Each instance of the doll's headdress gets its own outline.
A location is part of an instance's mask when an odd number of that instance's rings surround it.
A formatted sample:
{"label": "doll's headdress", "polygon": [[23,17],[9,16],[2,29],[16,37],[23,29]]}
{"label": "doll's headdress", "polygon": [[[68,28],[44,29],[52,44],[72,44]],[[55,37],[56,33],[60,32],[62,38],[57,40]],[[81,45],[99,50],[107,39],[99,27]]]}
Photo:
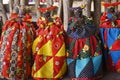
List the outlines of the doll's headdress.
{"label": "doll's headdress", "polygon": [[118,6],[120,3],[120,2],[116,2],[114,3],[103,3],[103,6],[107,8]]}
{"label": "doll's headdress", "polygon": [[74,11],[74,10],[78,10],[82,11],[86,6],[87,5],[82,5],[78,7],[75,7],[69,8],[69,10]]}
{"label": "doll's headdress", "polygon": [[114,3],[103,3],[103,6],[107,8],[108,9],[107,12],[115,12],[115,6],[118,6],[120,3],[120,2],[116,2]]}
{"label": "doll's headdress", "polygon": [[38,7],[38,10],[43,13],[45,12],[52,11],[53,11],[58,7],[54,6],[49,6],[51,7],[43,8]]}

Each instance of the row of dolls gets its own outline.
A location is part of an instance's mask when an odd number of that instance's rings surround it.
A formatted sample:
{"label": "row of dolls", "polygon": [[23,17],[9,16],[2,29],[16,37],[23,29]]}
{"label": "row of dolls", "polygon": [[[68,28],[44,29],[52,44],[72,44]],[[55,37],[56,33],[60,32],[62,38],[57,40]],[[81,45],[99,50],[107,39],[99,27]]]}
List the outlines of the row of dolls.
{"label": "row of dolls", "polygon": [[[50,12],[56,8],[55,6],[50,6],[52,7],[44,8],[39,8],[39,10],[43,13],[43,17],[40,17],[37,22],[38,29],[36,30],[35,30],[33,25],[31,22],[31,17],[28,13],[23,16],[25,17],[17,15],[19,14],[13,13],[10,18],[12,18],[6,22],[3,27],[1,36],[0,55],[0,77],[5,79],[12,80],[66,80],[98,80],[102,75],[102,49],[104,49],[105,55],[111,59],[106,58],[106,63],[111,63],[111,67],[118,71],[118,73],[120,68],[119,65],[119,45],[120,44],[116,43],[117,47],[113,47],[113,46],[109,48],[108,44],[113,44],[115,40],[119,42],[119,29],[119,28],[112,29],[114,28],[107,28],[103,27],[104,20],[101,24],[101,29],[100,29],[102,41],[100,39],[98,35],[97,29],[98,28],[94,26],[92,19],[82,15],[82,8],[80,7],[71,8],[70,10],[74,11],[74,16],[69,18],[68,28],[67,32],[64,31],[63,26],[63,25],[60,18],[56,16],[51,16]],[[103,16],[109,21],[111,25],[113,21],[112,21],[107,17],[108,13],[105,13],[107,14]],[[104,41],[109,38],[111,38],[110,42],[107,40],[106,42]],[[102,48],[101,42],[106,45]],[[116,55],[117,53],[117,58],[114,59],[114,55]],[[113,7],[108,10],[113,11]],[[116,51],[112,50],[116,48],[117,48]],[[118,40],[113,39],[117,37]],[[113,35],[113,31],[116,33]],[[106,35],[109,35],[106,39]],[[103,20],[102,18],[101,21]],[[113,36],[111,37],[112,34]],[[114,53],[109,53],[112,52]]]}

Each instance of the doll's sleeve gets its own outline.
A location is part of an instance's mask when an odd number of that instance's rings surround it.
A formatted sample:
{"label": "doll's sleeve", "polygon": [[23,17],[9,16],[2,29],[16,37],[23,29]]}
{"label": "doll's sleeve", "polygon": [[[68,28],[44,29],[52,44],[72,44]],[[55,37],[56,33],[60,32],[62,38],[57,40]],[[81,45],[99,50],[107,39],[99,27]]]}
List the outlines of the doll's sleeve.
{"label": "doll's sleeve", "polygon": [[43,28],[45,24],[45,19],[42,17],[40,17],[37,22],[37,26],[41,28]]}

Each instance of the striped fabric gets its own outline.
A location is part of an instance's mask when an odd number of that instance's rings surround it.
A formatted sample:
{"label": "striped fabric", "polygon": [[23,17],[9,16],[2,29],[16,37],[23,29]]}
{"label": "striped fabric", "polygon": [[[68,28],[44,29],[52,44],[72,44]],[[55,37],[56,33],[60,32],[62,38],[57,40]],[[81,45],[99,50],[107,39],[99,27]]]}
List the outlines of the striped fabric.
{"label": "striped fabric", "polygon": [[[28,14],[22,19],[21,23],[16,21],[16,19],[19,17],[13,16],[12,15],[11,20],[8,20],[3,27],[2,32],[1,42],[0,51],[0,77],[3,78],[4,78],[12,80],[26,80],[30,77],[31,73],[31,64],[32,66],[31,59],[31,55],[32,43],[34,39],[35,34],[33,33],[35,33],[34,28],[31,22],[26,20],[31,19],[27,17],[28,15]],[[13,14],[16,15],[18,14]]]}

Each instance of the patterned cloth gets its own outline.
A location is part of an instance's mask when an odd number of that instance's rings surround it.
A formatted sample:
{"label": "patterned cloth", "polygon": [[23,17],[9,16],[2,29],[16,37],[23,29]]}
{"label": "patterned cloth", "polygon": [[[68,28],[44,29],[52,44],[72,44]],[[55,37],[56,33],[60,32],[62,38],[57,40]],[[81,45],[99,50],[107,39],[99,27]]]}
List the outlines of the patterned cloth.
{"label": "patterned cloth", "polygon": [[101,42],[99,38],[99,37],[94,35],[95,33],[96,28],[93,24],[92,20],[86,17],[85,18],[86,23],[83,25],[78,25],[80,24],[79,21],[81,22],[81,20],[79,17],[78,19],[73,17],[69,19],[69,23],[67,32],[68,36],[67,41],[67,60],[68,70],[66,76],[66,77],[75,80],[73,79],[78,80],[92,80],[100,76],[101,76],[102,68],[102,57],[101,46]]}
{"label": "patterned cloth", "polygon": [[[105,12],[104,14],[103,12],[103,15],[101,17],[100,27],[103,28],[107,28],[120,27],[120,12],[112,14],[112,13]],[[110,20],[109,17],[109,16],[111,16]]]}
{"label": "patterned cloth", "polygon": [[65,48],[64,38],[63,27],[61,21],[59,17],[53,17],[52,20],[53,18],[52,22],[46,21],[48,20],[42,17],[40,17],[37,23],[37,24],[39,27],[36,32],[36,39],[34,41],[32,49],[33,51],[34,60],[34,64],[32,68],[32,77],[36,80],[41,80],[48,79],[57,80],[61,79],[64,74],[66,70],[66,64],[65,57],[66,59]]}
{"label": "patterned cloth", "polygon": [[100,28],[101,35],[103,44],[104,44],[104,52],[106,61],[107,67],[109,70],[115,70],[116,69],[119,73],[120,67],[120,62],[119,64],[120,56],[120,28]]}
{"label": "patterned cloth", "polygon": [[22,17],[21,19],[23,20],[20,22],[19,22],[15,20],[19,17],[18,16],[17,14],[12,14],[11,19],[12,20],[8,20],[3,27],[2,32],[1,42],[0,51],[0,77],[3,78],[9,79],[12,80],[27,80],[29,76],[30,78],[31,72],[31,53],[32,43],[34,39],[34,32],[35,34],[34,28],[30,21],[29,22],[30,18],[30,15],[26,14],[23,19]]}
{"label": "patterned cloth", "polygon": [[103,45],[104,47],[104,54],[106,65],[109,71],[110,69],[110,71],[113,70],[111,71],[117,70],[115,71],[120,72],[120,12],[115,12],[114,7],[110,7],[109,9],[108,7],[108,11],[103,13],[103,15],[101,17],[100,31]]}

